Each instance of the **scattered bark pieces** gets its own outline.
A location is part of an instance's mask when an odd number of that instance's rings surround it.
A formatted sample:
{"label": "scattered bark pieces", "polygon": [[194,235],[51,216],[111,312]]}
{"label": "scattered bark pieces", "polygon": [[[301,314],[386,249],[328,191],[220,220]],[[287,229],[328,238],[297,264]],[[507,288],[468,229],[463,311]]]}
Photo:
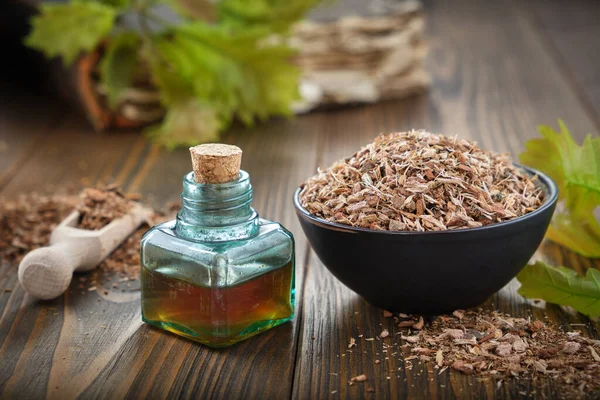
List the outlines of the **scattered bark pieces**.
{"label": "scattered bark pieces", "polygon": [[0,260],[13,264],[17,266],[26,253],[37,248],[48,245],[52,230],[73,210],[77,202],[77,197],[68,194],[62,195],[44,196],[33,193],[26,195],[22,195],[14,200],[0,200]]}
{"label": "scattered bark pieces", "polygon": [[381,339],[382,337],[382,339],[388,337],[390,335],[388,330],[386,329],[385,329],[380,333],[379,337],[380,336]]}
{"label": "scattered bark pieces", "polygon": [[476,380],[493,379],[500,388],[504,382],[517,378],[521,384],[531,385],[535,388],[550,384],[565,398],[584,398],[586,393],[600,393],[600,341],[582,336],[581,331],[566,332],[557,326],[534,319],[517,317],[491,310],[479,309],[475,310],[460,310],[451,314],[423,319],[423,324],[418,331],[413,326],[422,321],[420,317],[397,313],[387,320],[395,328],[395,332],[385,341],[374,342],[382,348],[374,349],[375,364],[380,364],[379,357],[383,356],[393,366],[394,358],[402,363],[398,371],[418,369],[437,369],[436,374],[440,375],[446,371],[473,376]]}
{"label": "scattered bark pieces", "polygon": [[355,338],[350,338],[349,345],[348,344],[348,349],[351,349],[352,347],[356,347],[356,342]]}
{"label": "scattered bark pieces", "polygon": [[325,220],[351,226],[379,230],[404,231],[432,231],[478,227],[508,220],[524,215],[538,208],[543,203],[543,191],[535,184],[537,177],[531,177],[513,165],[510,156],[482,150],[471,141],[437,135],[422,131],[410,131],[378,136],[374,141],[347,159],[339,161],[327,169],[308,179],[300,194],[301,205],[310,213]]}

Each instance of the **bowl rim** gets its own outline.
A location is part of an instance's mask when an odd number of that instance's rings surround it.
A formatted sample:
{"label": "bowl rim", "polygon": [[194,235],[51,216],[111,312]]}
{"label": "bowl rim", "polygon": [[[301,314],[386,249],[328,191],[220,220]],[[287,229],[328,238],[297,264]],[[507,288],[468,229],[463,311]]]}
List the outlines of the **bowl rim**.
{"label": "bowl rim", "polygon": [[311,214],[300,204],[299,197],[302,187],[298,187],[295,192],[293,201],[297,213],[308,219],[313,223],[335,230],[349,231],[355,233],[362,232],[380,235],[406,236],[463,234],[467,233],[498,229],[522,222],[537,215],[542,213],[555,205],[558,199],[558,188],[555,182],[546,174],[538,170],[515,163],[512,164],[533,176],[537,175],[540,183],[546,187],[548,195],[543,204],[534,211],[510,220],[479,227],[455,229],[451,230],[431,231],[402,231],[374,230],[367,228],[355,227],[338,223],[331,222]]}

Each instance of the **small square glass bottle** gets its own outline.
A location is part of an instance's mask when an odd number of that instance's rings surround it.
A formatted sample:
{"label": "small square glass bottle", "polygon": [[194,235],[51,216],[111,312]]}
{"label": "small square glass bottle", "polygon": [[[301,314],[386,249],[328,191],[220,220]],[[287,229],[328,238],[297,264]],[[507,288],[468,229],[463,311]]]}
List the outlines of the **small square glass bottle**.
{"label": "small square glass bottle", "polygon": [[142,286],[142,317],[145,322],[213,347],[228,346],[285,322],[293,318],[295,297],[295,267],[294,242],[292,234],[278,223],[261,219],[251,206],[252,190],[248,173],[239,170],[242,150],[234,146],[211,144],[191,148],[194,170],[183,177],[182,207],[175,220],[155,226],[146,233],[141,242]]}

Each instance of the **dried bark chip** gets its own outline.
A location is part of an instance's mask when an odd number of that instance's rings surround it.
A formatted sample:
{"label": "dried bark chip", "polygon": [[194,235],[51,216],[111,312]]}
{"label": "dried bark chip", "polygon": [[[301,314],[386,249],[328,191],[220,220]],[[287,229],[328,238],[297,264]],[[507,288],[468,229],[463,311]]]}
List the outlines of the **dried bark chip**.
{"label": "dried bark chip", "polygon": [[442,349],[438,349],[436,353],[436,364],[440,367],[442,366],[444,362],[443,351]]}
{"label": "dried bark chip", "polygon": [[497,346],[495,351],[496,355],[503,357],[505,357],[511,354],[513,349],[511,344],[509,343],[502,343]]}
{"label": "dried bark chip", "polygon": [[390,312],[386,310],[384,310],[383,313],[384,318],[389,318],[393,316],[393,313]]}
{"label": "dried bark chip", "polygon": [[416,343],[419,341],[419,337],[418,335],[410,336],[406,336],[402,335],[401,338],[407,342],[412,343]]}
{"label": "dried bark chip", "polygon": [[[569,354],[574,354],[579,351],[579,350],[581,346],[579,343],[570,341],[569,342],[565,342],[563,347],[561,351],[564,353]],[[554,352],[552,355],[556,354],[557,350],[556,348]]]}
{"label": "dried bark chip", "polygon": [[545,325],[542,321],[538,320],[536,320],[531,323],[531,330],[535,332],[536,331],[542,330],[545,326]]}
{"label": "dried bark chip", "polygon": [[452,314],[461,321],[464,316],[464,311],[462,310],[455,310]]}
{"label": "dried bark chip", "polygon": [[519,352],[525,352],[528,346],[527,345],[522,339],[517,339],[519,340],[515,340],[512,344],[514,351]]}
{"label": "dried bark chip", "polygon": [[421,330],[423,328],[424,324],[424,320],[422,316],[420,316],[418,322],[413,325],[413,328],[417,330]]}
{"label": "dried bark chip", "polygon": [[367,376],[363,374],[354,377],[350,379],[349,383],[358,382],[363,382],[367,380]]}
{"label": "dried bark chip", "polygon": [[545,360],[536,360],[532,362],[536,370],[537,371],[542,373],[545,374],[547,373],[548,364],[547,363]]}
{"label": "dried bark chip", "polygon": [[410,321],[399,321],[397,325],[401,328],[408,327],[413,327],[416,323],[416,321],[412,320],[408,320]]}
{"label": "dried bark chip", "polygon": [[453,369],[468,375],[473,374],[474,370],[474,368],[472,364],[465,363],[465,362],[461,360],[458,360],[453,363],[451,367]]}
{"label": "dried bark chip", "polygon": [[449,338],[456,339],[460,339],[464,338],[465,334],[463,330],[459,329],[456,329],[444,328],[442,334],[437,337],[438,340],[442,340],[449,337]]}
{"label": "dried bark chip", "polygon": [[386,329],[384,329],[380,334],[379,336],[382,338],[385,338],[389,336],[390,335],[388,330]]}
{"label": "dried bark chip", "polygon": [[600,362],[600,356],[592,346],[588,346],[588,348],[593,358],[596,362]]}
{"label": "dried bark chip", "polygon": [[429,355],[435,352],[436,351],[428,348],[418,347],[416,347],[411,349],[411,352],[417,353],[419,355]]}

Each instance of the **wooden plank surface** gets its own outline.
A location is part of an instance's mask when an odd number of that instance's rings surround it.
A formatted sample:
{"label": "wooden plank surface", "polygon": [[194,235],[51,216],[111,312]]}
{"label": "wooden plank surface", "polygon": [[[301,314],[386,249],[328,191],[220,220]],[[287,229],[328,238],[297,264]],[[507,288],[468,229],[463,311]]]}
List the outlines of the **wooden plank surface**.
{"label": "wooden plank surface", "polygon": [[[580,140],[586,132],[594,131],[594,123],[579,106],[569,83],[547,53],[528,20],[516,11],[510,2],[451,1],[426,3],[431,51],[427,67],[434,75],[433,89],[416,115],[406,112],[407,101],[394,104],[395,112],[387,113],[383,120],[374,116],[388,108],[390,104],[380,106],[364,115],[356,113],[348,117],[345,125],[329,132],[321,165],[326,166],[335,160],[349,155],[362,143],[367,142],[374,132],[401,129],[407,126],[425,126],[429,129],[474,139],[484,147],[516,154],[523,150],[524,141],[537,135],[535,127],[540,123],[555,124],[556,116],[562,116]],[[475,378],[449,372],[439,375],[431,366],[419,365],[408,371],[407,364],[396,356],[386,360],[381,341],[366,342],[365,338],[375,338],[385,326],[393,338],[398,331],[382,314],[336,280],[313,255],[306,281],[304,297],[305,311],[302,320],[300,353],[294,386],[294,398],[395,398],[519,398],[521,392],[532,393],[535,389],[526,381],[506,383],[498,390],[494,381]],[[530,306],[515,292],[518,285],[514,281],[486,303],[515,316],[533,316],[544,319],[545,311]],[[597,337],[598,324],[581,317],[566,314],[552,305],[546,314],[569,329],[569,323],[586,323],[589,333]],[[534,397],[554,397],[557,392],[550,381]],[[348,386],[348,379],[364,373],[369,379],[366,385]],[[570,255],[567,265],[592,264],[589,260]],[[560,251],[555,247],[544,254],[561,260]],[[357,339],[358,346],[350,352],[348,346],[350,338]],[[344,133],[355,127],[353,136]],[[407,122],[408,115],[415,119]]]}
{"label": "wooden plank surface", "polygon": [[520,2],[520,6],[529,12],[529,16],[538,31],[548,50],[571,84],[581,103],[584,108],[595,122],[596,126],[600,126],[600,73],[598,69],[600,62],[600,2],[591,0],[578,2],[574,5],[567,1],[554,1],[534,0]]}
{"label": "wooden plank surface", "polygon": [[[235,126],[222,140],[240,145],[245,150],[243,168],[250,172],[255,192],[254,206],[264,218],[278,220],[293,231],[297,241],[297,316],[294,321],[224,350],[214,350],[140,323],[139,292],[113,290],[110,282],[93,292],[81,291],[76,280],[65,297],[49,302],[34,301],[18,285],[15,266],[0,265],[0,398],[134,398],[141,397],[164,398],[364,398],[469,398],[494,397],[517,398],[534,388],[525,380],[505,382],[498,390],[492,381],[482,381],[453,373],[438,374],[426,366],[416,364],[410,372],[398,355],[386,358],[379,342],[362,342],[349,354],[347,348],[349,337],[375,337],[388,322],[380,312],[334,279],[310,250],[295,218],[291,201],[293,191],[304,178],[337,159],[349,155],[380,132],[418,128],[463,136],[478,141],[484,148],[519,153],[525,140],[537,135],[535,126],[540,123],[553,124],[561,116],[579,140],[588,132],[597,131],[598,110],[584,105],[593,102],[594,91],[577,90],[567,72],[577,75],[588,67],[584,58],[573,58],[567,71],[548,46],[547,40],[562,40],[562,33],[541,32],[537,15],[547,12],[507,0],[488,2],[465,0],[426,2],[426,14],[431,52],[427,65],[435,80],[430,94],[409,99],[278,120],[250,129]],[[8,150],[0,154],[0,197],[32,191],[50,192],[66,186],[79,187],[112,178],[129,190],[143,192],[156,207],[179,198],[182,175],[190,169],[187,149],[165,153],[134,132],[95,135],[85,120],[35,93],[15,93],[13,89],[0,91],[0,141],[4,141]],[[554,306],[543,309],[519,298],[514,281],[487,302],[503,311],[553,320],[567,328],[569,323],[585,323],[584,330],[598,338],[598,324]],[[539,256],[583,270],[600,265],[546,243]],[[368,385],[348,387],[348,378],[365,372],[369,377]],[[557,393],[551,383],[533,397],[554,397]],[[586,2],[569,2],[573,8]]]}

